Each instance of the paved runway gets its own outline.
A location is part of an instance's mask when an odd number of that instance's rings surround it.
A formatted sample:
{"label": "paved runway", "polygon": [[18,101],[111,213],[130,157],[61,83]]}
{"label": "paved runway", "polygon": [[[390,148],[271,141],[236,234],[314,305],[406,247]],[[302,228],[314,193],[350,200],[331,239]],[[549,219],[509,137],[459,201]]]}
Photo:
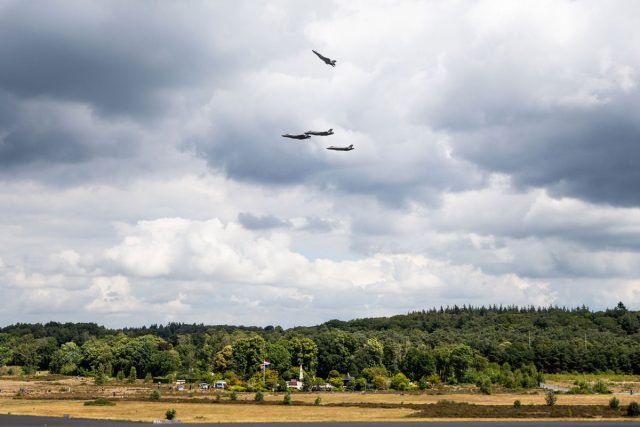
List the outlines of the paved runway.
{"label": "paved runway", "polygon": [[[453,421],[417,422],[410,421],[406,422],[385,422],[373,423],[369,422],[347,423],[236,423],[184,424],[185,427],[202,427],[206,426],[229,427],[291,427],[299,425],[305,427],[470,427],[474,426],[487,427],[532,427],[536,426],[551,427],[619,427],[630,424],[624,421],[620,422],[608,421],[563,421],[559,422],[551,421],[504,421],[499,422],[491,421],[457,422]],[[73,419],[67,419],[59,417],[45,417],[0,415],[0,427],[133,427],[139,427],[143,425],[154,425],[151,423],[143,423],[101,420]]]}

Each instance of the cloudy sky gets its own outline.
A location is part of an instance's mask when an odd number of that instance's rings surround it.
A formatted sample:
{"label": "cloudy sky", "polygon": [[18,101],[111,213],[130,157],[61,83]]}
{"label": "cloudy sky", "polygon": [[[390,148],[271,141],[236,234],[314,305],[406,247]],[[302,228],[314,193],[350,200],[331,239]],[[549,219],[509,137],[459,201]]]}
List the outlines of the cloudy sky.
{"label": "cloudy sky", "polygon": [[[640,3],[633,1],[324,1],[276,0],[177,2],[0,0],[0,322],[93,321],[113,327],[180,321],[213,324],[308,326],[328,320],[398,314],[418,309],[457,304],[583,305],[601,309],[621,301],[635,310],[640,304],[640,59]],[[279,135],[334,128],[334,135],[296,142]],[[310,50],[314,49],[338,61],[335,69],[321,62]],[[327,151],[327,145],[355,145],[352,152]]]}

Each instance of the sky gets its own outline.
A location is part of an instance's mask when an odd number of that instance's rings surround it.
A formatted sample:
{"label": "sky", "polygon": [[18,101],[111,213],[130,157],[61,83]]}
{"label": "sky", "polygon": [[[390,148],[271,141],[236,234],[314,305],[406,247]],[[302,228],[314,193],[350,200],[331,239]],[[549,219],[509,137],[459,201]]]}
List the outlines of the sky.
{"label": "sky", "polygon": [[[0,326],[18,322],[89,321],[115,328],[173,322],[293,327],[331,320],[392,315],[447,305],[587,306],[597,311],[621,301],[634,310],[640,306],[640,31],[638,1],[351,1],[299,0],[159,1],[149,2],[0,0]],[[280,134],[333,128],[335,134],[300,141],[282,138]],[[333,69],[312,53],[313,49],[337,61]],[[325,147],[352,145],[353,152],[328,151]]]}

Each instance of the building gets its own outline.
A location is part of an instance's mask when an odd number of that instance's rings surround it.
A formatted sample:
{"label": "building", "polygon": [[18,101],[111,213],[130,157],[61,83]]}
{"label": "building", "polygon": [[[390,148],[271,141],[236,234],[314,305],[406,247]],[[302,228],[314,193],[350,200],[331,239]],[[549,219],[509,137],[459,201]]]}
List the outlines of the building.
{"label": "building", "polygon": [[286,383],[287,388],[292,388],[301,391],[303,388],[304,371],[303,370],[302,365],[300,365],[299,374],[299,378],[288,381]]}

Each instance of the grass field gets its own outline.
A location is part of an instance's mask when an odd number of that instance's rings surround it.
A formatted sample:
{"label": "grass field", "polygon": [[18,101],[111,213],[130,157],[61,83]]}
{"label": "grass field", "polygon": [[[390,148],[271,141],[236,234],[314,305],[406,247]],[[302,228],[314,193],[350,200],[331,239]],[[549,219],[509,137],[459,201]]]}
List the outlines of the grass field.
{"label": "grass field", "polygon": [[610,382],[631,383],[640,383],[640,375],[617,374],[611,373],[591,374],[569,373],[563,374],[545,374],[545,380],[550,381],[563,381],[561,382],[586,381],[593,382],[599,380]]}
{"label": "grass field", "polygon": [[207,404],[125,401],[117,402],[115,406],[84,406],[84,401],[28,400],[0,399],[0,412],[18,415],[34,415],[61,416],[68,414],[75,418],[86,418],[141,421],[151,421],[164,418],[166,410],[172,408],[176,409],[177,418],[183,422],[261,422],[364,421],[395,421],[404,420],[416,411],[400,408],[368,408],[307,406],[218,404]]}
{"label": "grass field", "polygon": [[[254,404],[254,393],[238,393],[238,402],[230,402],[229,393],[222,394],[217,398],[218,392],[197,390],[178,392],[165,385],[161,386],[161,398],[158,402],[149,400],[150,393],[156,386],[139,381],[133,384],[112,381],[103,386],[96,386],[91,378],[35,376],[26,378],[14,377],[0,377],[0,413],[61,416],[66,413],[76,418],[89,418],[146,421],[162,419],[167,409],[175,408],[179,419],[184,422],[257,422],[280,421],[286,422],[335,421],[385,421],[427,418],[461,419],[479,417],[485,420],[492,416],[503,419],[506,415],[514,418],[541,417],[547,419],[558,417],[608,418],[619,415],[607,407],[612,394],[594,395],[558,394],[557,408],[550,410],[545,405],[545,390],[533,390],[526,393],[498,392],[491,395],[478,394],[474,387],[450,387],[422,392],[333,392],[293,393],[291,406],[282,405],[283,393],[264,393],[264,404]],[[83,402],[100,398],[114,401],[116,406],[85,406]],[[640,397],[628,393],[615,395],[623,408],[633,400],[640,401]],[[522,403],[522,409],[514,413],[513,403],[516,399]],[[571,381],[565,377],[547,380],[559,383]],[[318,396],[321,402],[319,406],[313,405]]]}

